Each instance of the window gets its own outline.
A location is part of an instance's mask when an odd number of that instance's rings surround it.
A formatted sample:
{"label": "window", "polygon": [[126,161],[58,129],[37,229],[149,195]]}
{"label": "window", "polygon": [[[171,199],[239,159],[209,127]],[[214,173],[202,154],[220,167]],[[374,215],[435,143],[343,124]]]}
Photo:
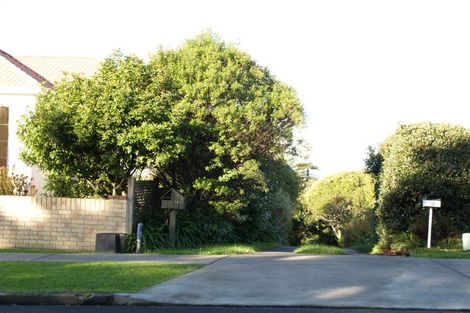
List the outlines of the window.
{"label": "window", "polygon": [[8,107],[0,107],[0,167],[7,167],[8,151],[8,130],[9,112]]}

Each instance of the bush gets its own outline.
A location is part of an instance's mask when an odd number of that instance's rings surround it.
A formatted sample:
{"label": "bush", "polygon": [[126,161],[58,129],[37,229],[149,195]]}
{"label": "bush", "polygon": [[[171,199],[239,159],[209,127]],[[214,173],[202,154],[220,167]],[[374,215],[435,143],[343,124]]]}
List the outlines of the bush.
{"label": "bush", "polygon": [[12,195],[13,193],[14,188],[13,183],[11,177],[8,172],[8,169],[4,167],[0,167],[0,195]]}
{"label": "bush", "polygon": [[4,167],[0,167],[0,195],[14,195],[19,196],[30,195],[34,195],[36,191],[31,185],[32,179],[28,178],[28,176],[21,174],[11,174],[10,176],[8,169]]}
{"label": "bush", "polygon": [[95,197],[97,196],[96,192],[85,180],[81,180],[55,173],[49,173],[46,179],[46,183],[45,188],[50,195],[57,197],[65,197],[78,198]]}
{"label": "bush", "polygon": [[380,178],[380,192],[378,216],[381,227],[379,231],[380,240],[378,250],[391,249],[401,246],[401,238],[406,234],[414,238],[411,243],[417,245],[427,239],[427,229],[428,211],[422,208],[422,198],[428,196],[442,199],[442,208],[434,211],[433,239],[437,242],[457,235],[469,229],[470,225],[470,215],[468,214],[470,207],[470,130],[463,127],[444,124],[416,124],[401,126],[396,133],[387,139],[379,148],[384,161]]}
{"label": "bush", "polygon": [[[219,216],[206,212],[200,209],[180,211],[177,213],[176,234],[176,248],[191,248],[198,247],[209,244],[215,244],[234,243],[239,241],[232,224],[224,220]],[[143,251],[153,251],[171,247],[169,240],[168,217],[169,219],[168,211],[164,210],[158,210],[158,214],[155,214],[153,218],[144,223]],[[135,252],[136,248],[136,236],[132,233],[126,242],[128,252]]]}
{"label": "bush", "polygon": [[338,242],[342,245],[350,245],[364,243],[373,236],[374,212],[374,180],[371,175],[361,172],[347,172],[328,177],[314,183],[308,187],[302,196],[302,202],[306,209],[310,214],[310,223],[316,223],[321,222],[328,226],[333,230]]}

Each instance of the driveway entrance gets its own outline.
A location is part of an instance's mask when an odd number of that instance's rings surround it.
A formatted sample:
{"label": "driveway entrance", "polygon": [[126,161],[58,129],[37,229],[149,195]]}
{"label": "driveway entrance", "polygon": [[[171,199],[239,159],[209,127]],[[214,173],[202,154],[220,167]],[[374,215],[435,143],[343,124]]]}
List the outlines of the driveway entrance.
{"label": "driveway entrance", "polygon": [[215,262],[202,269],[146,290],[132,298],[164,304],[260,306],[311,306],[437,309],[470,309],[470,260],[438,260],[411,258],[358,255],[330,256],[297,255],[287,252],[263,252],[250,255],[240,255],[226,257]]}

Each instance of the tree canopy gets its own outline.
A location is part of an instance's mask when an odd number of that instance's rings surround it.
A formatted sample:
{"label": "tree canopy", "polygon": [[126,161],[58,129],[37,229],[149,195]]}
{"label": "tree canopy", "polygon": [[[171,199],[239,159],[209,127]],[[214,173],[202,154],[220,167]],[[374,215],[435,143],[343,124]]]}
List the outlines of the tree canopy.
{"label": "tree canopy", "polygon": [[136,57],[126,57],[117,53],[103,62],[97,73],[90,79],[78,75],[68,76],[52,89],[45,89],[38,97],[35,111],[26,116],[19,130],[19,135],[26,147],[22,155],[27,163],[36,165],[47,172],[52,177],[79,184],[84,194],[95,195],[105,195],[125,190],[127,179],[137,168],[145,166],[139,159],[138,149],[128,141],[128,129],[141,121],[133,112],[145,99],[143,95],[149,82],[146,65]]}
{"label": "tree canopy", "polygon": [[388,234],[395,234],[406,233],[415,235],[422,240],[426,239],[427,229],[427,211],[422,209],[422,198],[427,197],[442,198],[442,208],[435,212],[435,218],[436,224],[433,229],[434,236],[437,240],[457,235],[462,231],[468,231],[470,223],[469,215],[470,203],[470,130],[464,127],[446,124],[421,123],[421,124],[403,125],[381,145],[380,152],[383,157],[382,173],[380,178],[381,182],[380,205],[378,213],[379,219]]}
{"label": "tree canopy", "polygon": [[364,230],[369,231],[370,221],[374,207],[374,181],[371,175],[361,172],[346,172],[327,177],[312,184],[305,192],[302,196],[303,202],[306,208],[311,214],[313,221],[322,221],[332,228],[339,242],[345,242],[343,237],[345,230],[350,232],[359,224],[365,223],[369,226]]}
{"label": "tree canopy", "polygon": [[97,73],[89,78],[73,75],[60,82],[52,90],[44,90],[38,99],[36,110],[27,116],[20,128],[19,135],[25,144],[24,159],[49,173],[49,189],[57,193],[103,196],[125,190],[127,178],[138,170],[149,168],[162,186],[178,188],[191,198],[193,206],[213,209],[221,214],[228,214],[241,223],[249,221],[250,208],[270,194],[288,195],[291,203],[295,202],[297,190],[290,191],[297,182],[297,177],[286,175],[287,184],[280,184],[271,178],[278,175],[270,171],[289,171],[285,156],[293,151],[293,133],[295,128],[302,125],[304,117],[302,105],[293,89],[275,78],[267,68],[261,66],[247,54],[208,32],[189,40],[176,50],[158,50],[147,63],[134,56],[127,56],[117,53],[106,59]]}

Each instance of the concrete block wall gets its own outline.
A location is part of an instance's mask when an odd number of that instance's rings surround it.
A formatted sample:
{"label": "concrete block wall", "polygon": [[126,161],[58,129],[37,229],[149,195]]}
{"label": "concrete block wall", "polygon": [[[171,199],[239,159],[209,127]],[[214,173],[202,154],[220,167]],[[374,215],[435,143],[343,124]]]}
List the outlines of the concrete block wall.
{"label": "concrete block wall", "polygon": [[127,203],[127,199],[90,199],[58,198],[43,196],[34,197],[6,196],[0,196],[0,248],[28,248],[51,249],[60,249],[82,251],[94,251],[97,233],[124,233],[130,228],[129,223]]}

